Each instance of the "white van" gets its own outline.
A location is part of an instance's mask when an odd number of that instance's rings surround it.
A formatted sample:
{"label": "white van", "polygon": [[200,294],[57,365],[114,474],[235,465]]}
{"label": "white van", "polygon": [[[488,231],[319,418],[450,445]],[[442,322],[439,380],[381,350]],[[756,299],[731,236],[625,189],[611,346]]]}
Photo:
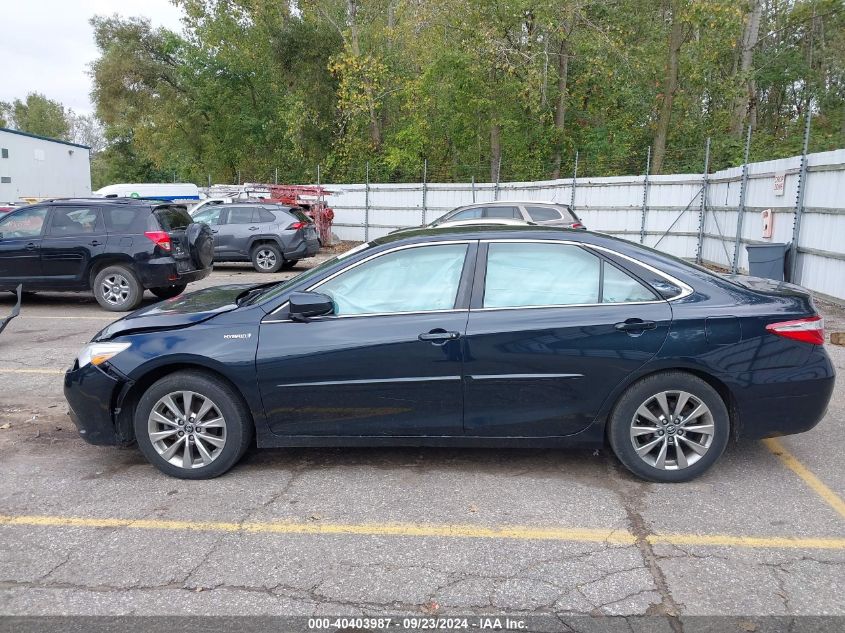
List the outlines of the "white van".
{"label": "white van", "polygon": [[119,197],[146,198],[175,201],[187,201],[200,199],[198,187],[191,183],[124,183],[106,186],[94,192],[93,196],[110,198]]}

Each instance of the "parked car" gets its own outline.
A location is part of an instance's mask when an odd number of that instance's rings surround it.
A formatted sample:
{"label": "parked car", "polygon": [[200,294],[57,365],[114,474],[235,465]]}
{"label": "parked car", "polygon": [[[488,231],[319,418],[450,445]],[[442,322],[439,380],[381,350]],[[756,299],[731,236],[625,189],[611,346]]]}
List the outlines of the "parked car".
{"label": "parked car", "polygon": [[731,437],[758,438],[808,431],[823,417],[834,386],[834,369],[823,345],[823,325],[808,292],[791,284],[741,276],[723,277],[647,247],[591,232],[528,226],[429,230],[377,239],[279,284],[225,286],[198,291],[136,312],[106,327],[82,350],[65,377],[65,393],[81,435],[93,444],[122,445],[135,441],[150,462],[168,475],[193,479],[213,477],[230,470],[255,438],[259,446],[430,446],[544,447],[609,445],[623,464],[643,479],[667,482],[685,481],[702,474],[719,458]]}
{"label": "parked car", "polygon": [[206,225],[193,223],[184,206],[139,199],[71,199],[51,200],[20,208],[0,217],[0,290],[12,290],[20,283],[25,291],[76,291],[93,290],[95,298],[102,307],[111,311],[127,311],[135,309],[140,303],[145,288],[160,298],[174,297],[184,291],[188,283],[202,279],[210,273],[213,253],[211,231]]}
{"label": "parked car", "polygon": [[520,220],[540,225],[566,228],[585,229],[584,225],[574,211],[567,205],[552,203],[536,202],[495,201],[461,206],[447,213],[428,225],[434,227],[453,222],[486,219],[505,219]]}
{"label": "parked car", "polygon": [[153,199],[185,202],[193,200],[199,200],[199,188],[192,183],[121,183],[104,187],[94,192],[94,196],[108,198],[120,198],[124,197]]}
{"label": "parked car", "polygon": [[203,222],[211,226],[214,237],[214,259],[219,262],[250,261],[258,272],[273,273],[283,268],[292,268],[302,259],[316,255],[320,248],[320,244],[316,228],[312,220],[297,208],[275,204],[250,202],[245,203],[214,205],[203,210],[193,216],[194,222]]}
{"label": "parked car", "polygon": [[227,198],[207,198],[195,204],[188,208],[188,211],[191,216],[194,216],[200,212],[212,206],[224,204],[230,204],[234,202],[233,198],[229,197]]}

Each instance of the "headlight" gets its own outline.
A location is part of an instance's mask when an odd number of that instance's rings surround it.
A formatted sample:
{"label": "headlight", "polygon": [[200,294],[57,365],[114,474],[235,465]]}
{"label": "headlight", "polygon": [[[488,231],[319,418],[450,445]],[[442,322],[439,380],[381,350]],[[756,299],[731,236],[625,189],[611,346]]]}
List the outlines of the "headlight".
{"label": "headlight", "polygon": [[130,347],[130,343],[126,342],[102,342],[98,343],[90,343],[82,349],[77,358],[79,369],[90,363],[97,366],[110,359],[119,353]]}

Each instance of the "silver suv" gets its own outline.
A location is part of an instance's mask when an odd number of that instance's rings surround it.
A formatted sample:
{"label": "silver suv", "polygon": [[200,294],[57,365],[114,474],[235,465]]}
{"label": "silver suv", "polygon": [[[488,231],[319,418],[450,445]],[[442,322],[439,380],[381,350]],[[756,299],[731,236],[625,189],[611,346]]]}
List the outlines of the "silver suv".
{"label": "silver suv", "polygon": [[535,224],[569,228],[582,229],[586,228],[576,214],[567,205],[552,203],[536,202],[497,201],[491,202],[477,203],[456,208],[433,222],[427,226],[435,227],[447,222],[467,221],[482,219],[502,219],[521,220]]}
{"label": "silver suv", "polygon": [[258,272],[273,273],[283,268],[293,267],[301,259],[316,255],[321,245],[314,222],[300,209],[276,204],[243,203],[208,205],[191,218],[194,222],[209,224],[214,235],[214,262],[250,261]]}

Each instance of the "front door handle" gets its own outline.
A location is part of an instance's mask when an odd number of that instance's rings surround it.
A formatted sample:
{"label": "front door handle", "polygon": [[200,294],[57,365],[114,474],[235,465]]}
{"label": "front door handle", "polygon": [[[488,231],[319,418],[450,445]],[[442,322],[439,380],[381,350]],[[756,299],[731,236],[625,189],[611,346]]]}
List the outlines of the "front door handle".
{"label": "front door handle", "polygon": [[248,230],[252,231],[259,230],[259,227],[257,226],[250,226]]}
{"label": "front door handle", "polygon": [[97,246],[101,245],[102,243],[97,240],[94,240],[90,242],[90,246],[96,247]]}
{"label": "front door handle", "polygon": [[213,228],[211,232],[214,234],[216,234],[220,231],[214,229]]}
{"label": "front door handle", "polygon": [[27,249],[25,250],[31,251],[35,250],[37,247],[36,243],[32,242],[29,243],[28,242],[25,248]]}
{"label": "front door handle", "polygon": [[419,334],[418,339],[421,341],[427,341],[436,344],[444,344],[449,341],[458,339],[461,336],[459,332],[450,331],[446,331],[438,328],[429,332]]}
{"label": "front door handle", "polygon": [[651,330],[656,328],[657,326],[656,322],[644,320],[636,318],[630,318],[623,322],[615,324],[615,329],[630,333],[641,333],[646,330]]}

